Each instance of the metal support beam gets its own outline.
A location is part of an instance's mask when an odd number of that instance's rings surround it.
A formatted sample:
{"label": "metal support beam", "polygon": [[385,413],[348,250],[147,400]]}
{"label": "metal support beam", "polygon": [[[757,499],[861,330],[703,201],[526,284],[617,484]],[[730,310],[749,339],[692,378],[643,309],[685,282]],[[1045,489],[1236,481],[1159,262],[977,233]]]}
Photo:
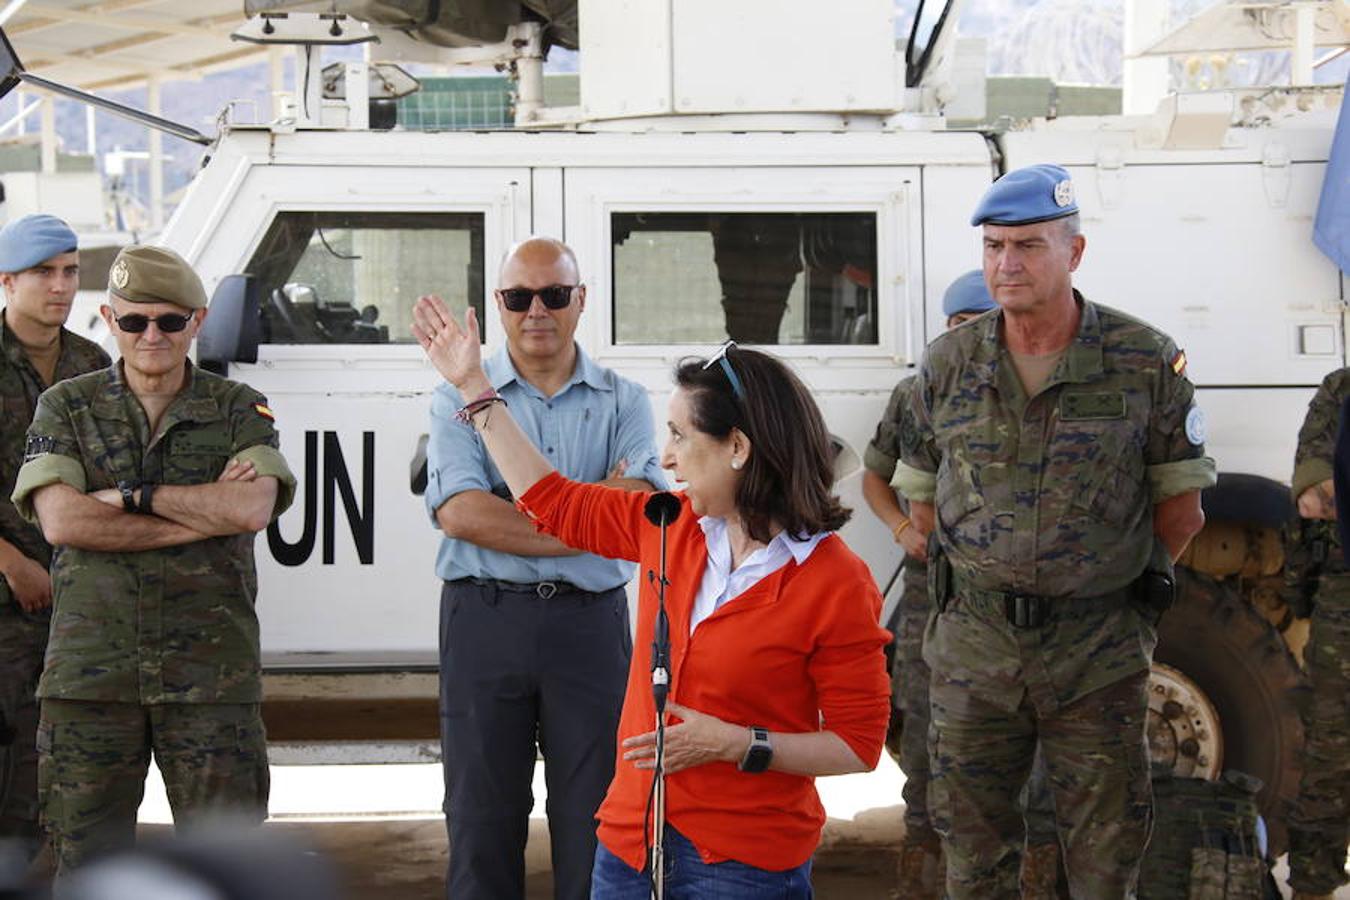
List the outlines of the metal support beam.
{"label": "metal support beam", "polygon": [[44,96],[41,101],[40,116],[41,129],[40,156],[41,163],[40,171],[45,174],[51,174],[56,172],[57,147],[57,137],[55,123],[55,102],[53,96]]}
{"label": "metal support beam", "polygon": [[[164,161],[162,132],[152,129],[149,134],[149,184],[150,188],[149,207],[152,229],[157,232],[162,229],[164,222]],[[150,78],[147,83],[147,103],[150,114],[158,116],[161,112],[161,82],[156,78]]]}
{"label": "metal support beam", "polygon": [[1123,112],[1128,115],[1151,115],[1157,108],[1159,101],[1169,93],[1169,65],[1166,57],[1137,57],[1139,53],[1159,40],[1165,32],[1168,22],[1168,0],[1126,0],[1124,16],[1124,50],[1122,100]]}
{"label": "metal support beam", "polygon": [[25,98],[22,92],[16,92],[16,96],[18,109],[15,115],[0,125],[0,136],[12,130],[17,134],[23,134],[22,128],[27,116],[37,109],[41,101],[37,99],[25,105]]}
{"label": "metal support beam", "polygon": [[107,99],[41,77],[25,71],[13,72],[14,76],[31,85],[80,102],[91,104],[114,114],[199,144],[208,145],[212,144],[212,139],[189,127]]}
{"label": "metal support beam", "polygon": [[1305,3],[1295,3],[1294,41],[1291,57],[1291,85],[1310,85],[1314,83],[1313,72],[1315,52],[1317,4]]}

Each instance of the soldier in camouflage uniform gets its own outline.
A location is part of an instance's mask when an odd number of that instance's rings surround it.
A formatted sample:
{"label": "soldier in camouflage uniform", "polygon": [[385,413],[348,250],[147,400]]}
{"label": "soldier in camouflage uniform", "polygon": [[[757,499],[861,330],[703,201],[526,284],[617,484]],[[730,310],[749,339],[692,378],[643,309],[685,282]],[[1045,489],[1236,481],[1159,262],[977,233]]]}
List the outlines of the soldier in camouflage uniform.
{"label": "soldier in camouflage uniform", "polygon": [[223,815],[250,823],[265,818],[269,782],[262,720],[253,536],[290,503],[295,482],[277,447],[272,414],[258,392],[191,366],[186,354],[206,312],[202,283],[179,256],[159,247],[129,247],[120,252],[110,271],[110,297],[102,312],[123,356],[117,365],[61,383],[41,395],[12,500],[57,548],[52,568],[54,610],[48,654],[40,682],[39,783],[43,817],[62,875],[95,854],[131,843],[151,751],[163,775],[175,822],[181,827]]}
{"label": "soldier in camouflage uniform", "polygon": [[[894,639],[895,651],[892,667],[892,704],[902,712],[903,724],[899,735],[898,762],[906,777],[903,789],[905,832],[898,873],[898,896],[918,900],[940,897],[943,871],[939,840],[929,820],[927,798],[929,776],[927,737],[929,718],[929,669],[922,659],[922,635],[931,607],[927,593],[926,539],[914,528],[907,514],[907,507],[890,485],[900,450],[901,411],[909,405],[916,378],[908,376],[897,384],[864,456],[863,495],[873,513],[884,523],[903,550],[902,591]],[[943,308],[949,330],[996,307],[985,286],[982,273],[976,269],[953,281],[943,296]]]}
{"label": "soldier in camouflage uniform", "polygon": [[[1215,481],[1214,463],[1203,454],[1203,417],[1193,404],[1183,356],[1168,338],[1146,324],[1088,301],[1070,285],[1084,248],[1068,173],[1058,166],[1035,166],[1011,173],[990,187],[971,222],[983,226],[985,277],[1000,310],[934,340],[921,365],[895,478],[910,503],[916,528],[935,529],[942,556],[929,561],[935,610],[924,637],[924,658],[931,668],[931,812],[946,854],[948,897],[987,900],[1016,897],[1024,826],[1016,798],[1028,775],[1038,740],[1044,755],[1071,892],[1076,899],[1131,897],[1150,826],[1149,766],[1145,738],[1147,676],[1156,636],[1155,617],[1173,560],[1203,524],[1198,492]],[[1139,604],[1141,586],[1154,604]]]}
{"label": "soldier in camouflage uniform", "polygon": [[1298,612],[1311,615],[1310,638],[1304,652],[1304,662],[1312,689],[1311,703],[1304,712],[1305,740],[1302,778],[1299,794],[1290,816],[1289,883],[1300,900],[1327,898],[1348,881],[1345,870],[1347,842],[1350,838],[1350,580],[1337,528],[1332,476],[1334,452],[1343,404],[1350,399],[1350,367],[1328,374],[1313,399],[1299,434],[1292,488],[1301,520],[1295,556],[1302,552],[1312,556],[1314,571],[1306,572],[1309,590],[1302,592],[1312,601]]}
{"label": "soldier in camouflage uniform", "polygon": [[63,328],[80,281],[76,236],[65,222],[48,215],[29,215],[0,229],[0,281],[7,303],[0,315],[0,488],[0,839],[21,841],[31,858],[39,845],[36,738],[38,711],[35,689],[42,668],[50,620],[51,589],[48,571],[52,552],[39,529],[20,518],[9,499],[24,453],[25,433],[43,389],[58,381],[107,366],[110,360],[101,348]]}

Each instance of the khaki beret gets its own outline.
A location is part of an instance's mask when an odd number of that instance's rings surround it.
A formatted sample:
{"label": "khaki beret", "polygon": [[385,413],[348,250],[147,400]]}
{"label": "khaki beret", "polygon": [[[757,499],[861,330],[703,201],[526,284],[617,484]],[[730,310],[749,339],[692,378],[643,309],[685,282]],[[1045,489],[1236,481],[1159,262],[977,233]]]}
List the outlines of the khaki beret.
{"label": "khaki beret", "polygon": [[204,309],[207,305],[207,298],[201,280],[185,260],[173,251],[162,247],[140,245],[125,247],[119,252],[109,272],[109,289],[113,295],[131,303],[171,303],[187,309]]}

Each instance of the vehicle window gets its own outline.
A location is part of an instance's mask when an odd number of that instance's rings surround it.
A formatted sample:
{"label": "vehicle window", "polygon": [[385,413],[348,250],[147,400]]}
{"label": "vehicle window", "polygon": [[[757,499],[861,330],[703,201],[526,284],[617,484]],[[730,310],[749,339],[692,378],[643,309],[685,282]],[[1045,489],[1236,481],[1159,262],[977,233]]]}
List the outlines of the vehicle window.
{"label": "vehicle window", "polygon": [[728,337],[747,344],[877,344],[875,213],[661,213],[615,213],[611,217],[614,321],[614,341],[618,344],[719,343]]}
{"label": "vehicle window", "polygon": [[482,320],[484,299],[484,216],[473,213],[281,212],[273,222],[245,272],[260,279],[264,343],[286,344],[411,342],[412,307],[419,295],[436,292],[459,316],[471,302]]}

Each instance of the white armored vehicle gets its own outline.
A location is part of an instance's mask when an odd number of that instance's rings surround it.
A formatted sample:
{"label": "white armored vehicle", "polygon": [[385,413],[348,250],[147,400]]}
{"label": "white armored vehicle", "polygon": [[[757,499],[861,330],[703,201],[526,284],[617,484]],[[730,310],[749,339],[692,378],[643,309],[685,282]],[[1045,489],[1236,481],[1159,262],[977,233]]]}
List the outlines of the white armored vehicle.
{"label": "white armored vehicle", "polygon": [[[1282,801],[1297,789],[1296,661],[1283,637],[1301,633],[1278,593],[1295,437],[1314,386],[1344,362],[1345,279],[1310,239],[1342,90],[1301,86],[1170,94],[1144,115],[1030,121],[990,130],[948,128],[961,103],[982,118],[984,62],[955,41],[956,3],[921,5],[906,53],[895,51],[892,0],[850,0],[824,11],[813,0],[527,0],[503,3],[338,2],[349,18],[304,16],[315,4],[249,0],[248,39],[295,42],[302,89],[269,124],[221,126],[206,163],[158,240],[185,255],[216,295],[198,358],[267,393],[300,487],[295,506],[268,530],[258,557],[270,735],[281,759],[424,759],[436,739],[436,533],[422,505],[429,394],[437,380],[409,333],[411,303],[426,291],[478,309],[489,346],[503,340],[491,295],[497,262],[511,243],[533,233],[561,236],[575,249],[590,292],[577,338],[592,357],[646,386],[661,422],[673,363],[732,337],[786,357],[818,396],[840,448],[841,493],[858,512],[843,533],[884,585],[898,563],[898,549],[862,504],[858,463],[891,390],[942,327],[940,296],[954,277],[980,264],[979,232],[968,225],[969,210],[999,171],[1053,161],[1072,171],[1090,248],[1075,282],[1088,296],[1156,323],[1184,346],[1209,424],[1208,448],[1223,474],[1204,500],[1209,523],[1185,559],[1179,603],[1163,622],[1149,735],[1156,759],[1187,775],[1242,769],[1263,779],[1262,808],[1278,829]],[[388,130],[387,104],[407,76],[362,60],[319,69],[325,32],[336,42],[377,36],[367,60],[500,61],[518,78],[515,129],[447,132]],[[583,46],[578,107],[543,106],[541,63],[549,45]],[[1324,30],[1340,35],[1336,2],[1268,12],[1297,18],[1296,75]]]}

